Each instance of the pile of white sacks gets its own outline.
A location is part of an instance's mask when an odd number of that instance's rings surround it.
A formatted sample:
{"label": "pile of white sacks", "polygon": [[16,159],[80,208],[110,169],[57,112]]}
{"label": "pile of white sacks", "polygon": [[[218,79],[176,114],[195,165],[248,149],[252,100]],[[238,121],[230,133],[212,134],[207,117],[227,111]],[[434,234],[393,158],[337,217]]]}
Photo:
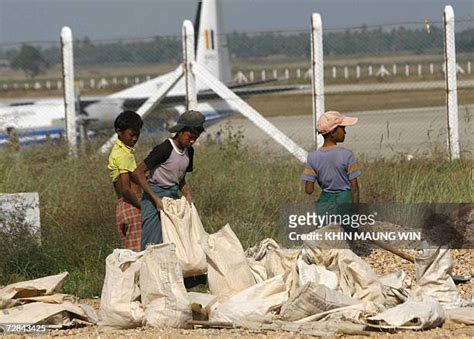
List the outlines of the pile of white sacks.
{"label": "pile of white sacks", "polygon": [[[185,199],[175,200],[165,198],[162,216],[164,244],[150,246],[142,253],[117,248],[106,260],[106,272],[99,314],[99,327],[129,328],[147,325],[152,326],[187,327],[196,305],[207,315],[209,321],[231,322],[239,326],[249,323],[291,322],[295,323],[348,321],[371,328],[406,329],[428,329],[441,325],[446,319],[474,325],[474,305],[472,300],[462,300],[450,275],[453,264],[449,249],[425,250],[416,258],[415,268],[416,274],[415,281],[408,281],[404,272],[398,271],[379,278],[369,265],[349,249],[322,249],[314,242],[308,242],[300,249],[282,249],[273,239],[267,239],[244,252],[241,243],[228,224],[211,236],[205,232],[195,207],[188,204]],[[210,293],[186,292],[182,278],[207,273]]]}
{"label": "pile of white sacks", "polygon": [[73,327],[79,325],[92,325],[97,323],[97,316],[95,311],[91,306],[78,303],[78,298],[71,295],[62,294],[58,292],[68,274],[67,271],[59,274],[32,280],[19,282],[8,285],[0,289],[0,330],[9,331],[9,327],[14,332],[20,332],[22,328],[29,328],[31,331],[37,323],[45,326],[35,328],[39,329],[44,329]]}

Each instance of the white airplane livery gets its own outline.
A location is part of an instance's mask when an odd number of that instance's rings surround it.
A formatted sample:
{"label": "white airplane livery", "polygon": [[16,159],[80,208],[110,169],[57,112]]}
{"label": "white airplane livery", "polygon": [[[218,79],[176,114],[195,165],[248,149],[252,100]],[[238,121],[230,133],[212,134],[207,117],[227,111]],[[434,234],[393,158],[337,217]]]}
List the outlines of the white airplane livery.
{"label": "white airplane livery", "polygon": [[[0,146],[7,143],[9,139],[7,129],[14,128],[18,131],[20,143],[24,144],[33,143],[40,143],[64,135],[65,123],[64,102],[62,97],[25,102],[18,102],[7,104],[0,104]],[[220,0],[203,0],[199,2],[195,25],[197,33],[196,60],[207,68],[213,75],[226,84],[230,84],[231,78],[231,73],[228,49],[222,19],[222,10]],[[83,118],[92,122],[96,126],[106,127],[111,126],[117,115],[126,108],[137,109],[142,104],[161,87],[172,74],[168,73],[145,82],[104,97],[86,97],[81,99],[80,103]],[[207,121],[218,119],[233,113],[233,109],[222,100],[208,100],[217,97],[211,93],[207,87],[198,81],[196,85],[199,99],[198,109],[205,115]],[[168,109],[181,114],[185,111],[184,99],[185,93],[184,79],[182,78],[162,101],[163,106],[162,110]],[[252,88],[245,92],[239,87],[236,92],[247,93],[252,93]]]}

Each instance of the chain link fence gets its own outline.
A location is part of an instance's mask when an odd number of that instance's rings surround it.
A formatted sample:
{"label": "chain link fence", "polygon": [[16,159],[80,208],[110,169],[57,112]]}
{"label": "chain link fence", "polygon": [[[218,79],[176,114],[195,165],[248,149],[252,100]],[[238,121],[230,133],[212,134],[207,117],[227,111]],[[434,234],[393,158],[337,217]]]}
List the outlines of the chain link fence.
{"label": "chain link fence", "polygon": [[[372,157],[423,154],[446,150],[446,125],[443,22],[425,21],[419,22],[404,22],[386,25],[349,27],[324,30],[325,110],[338,110],[345,114],[359,117],[359,123],[347,130],[346,146]],[[226,35],[231,62],[232,84],[248,103],[308,151],[313,148],[312,127],[310,32],[309,28],[303,31],[233,32]],[[105,40],[77,39],[74,45],[74,59],[77,88],[81,98],[105,96],[145,82],[175,69],[182,60],[182,36],[157,36],[139,39]],[[60,97],[62,92],[61,46],[58,42],[30,42],[0,45],[0,96],[4,102],[35,97]],[[474,76],[472,69],[474,58],[474,17],[456,17],[456,40],[458,71],[458,94],[461,146],[461,155],[472,155],[473,144]],[[166,100],[165,105],[147,119],[147,127],[163,131],[185,105],[181,97],[174,100]],[[242,130],[247,142],[280,150],[271,139],[246,120],[237,115],[230,118],[235,130]],[[220,138],[229,122],[219,122],[208,129],[208,139]],[[218,102],[214,94],[199,95],[199,101]],[[137,109],[142,102],[131,100],[126,108]],[[246,88],[251,88],[252,95],[246,96]]]}

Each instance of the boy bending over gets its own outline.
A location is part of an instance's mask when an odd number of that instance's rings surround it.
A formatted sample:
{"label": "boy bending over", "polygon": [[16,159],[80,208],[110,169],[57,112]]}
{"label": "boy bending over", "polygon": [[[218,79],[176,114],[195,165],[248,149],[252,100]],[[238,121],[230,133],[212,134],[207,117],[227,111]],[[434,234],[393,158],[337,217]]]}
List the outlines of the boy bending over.
{"label": "boy bending over", "polygon": [[[164,197],[178,198],[178,189],[184,195],[189,203],[192,203],[192,196],[185,179],[185,173],[193,171],[193,162],[194,150],[192,146],[204,130],[203,125],[205,118],[200,112],[194,111],[187,111],[180,116],[176,125],[170,128],[168,132],[175,133],[173,137],[166,140],[154,148],[143,162],[139,164],[133,174],[134,179],[140,184],[144,192],[141,203],[142,207],[141,211],[142,217],[142,234],[141,249],[144,250],[148,244],[158,244],[163,242],[162,228],[159,211],[163,209],[161,198]],[[147,180],[146,174],[149,170],[149,175]]]}

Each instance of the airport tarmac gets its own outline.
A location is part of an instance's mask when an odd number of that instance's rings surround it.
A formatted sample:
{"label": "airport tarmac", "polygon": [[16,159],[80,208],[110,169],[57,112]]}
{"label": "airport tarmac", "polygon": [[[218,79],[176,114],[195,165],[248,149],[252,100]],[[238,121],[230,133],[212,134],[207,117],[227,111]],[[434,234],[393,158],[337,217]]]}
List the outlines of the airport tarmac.
{"label": "airport tarmac", "polygon": [[[403,91],[423,90],[446,89],[446,80],[436,80],[434,81],[416,81],[406,82],[366,83],[325,85],[324,90],[324,94],[349,93],[372,92]],[[474,80],[457,80],[457,89],[471,88],[474,87]],[[311,85],[301,85],[299,90],[290,92],[285,92],[281,94],[308,93],[312,93]]]}
{"label": "airport tarmac", "polygon": [[[345,141],[342,145],[351,149],[359,156],[363,155],[370,159],[382,157],[387,158],[412,155],[430,155],[436,151],[445,151],[447,147],[447,124],[446,107],[429,107],[425,108],[368,111],[347,113],[346,115],[358,117],[360,121],[354,126],[348,127]],[[255,145],[263,150],[279,153],[288,152],[284,148],[262,131],[249,120],[240,115],[235,115],[210,126],[207,131],[213,138],[220,129],[224,138],[230,126],[233,133],[241,131],[244,137],[243,142],[248,145]],[[302,116],[282,116],[269,118],[269,121],[304,149],[308,151],[313,149],[313,119],[309,114]],[[468,157],[473,157],[474,149],[474,105],[459,106],[459,130],[461,155]]]}

